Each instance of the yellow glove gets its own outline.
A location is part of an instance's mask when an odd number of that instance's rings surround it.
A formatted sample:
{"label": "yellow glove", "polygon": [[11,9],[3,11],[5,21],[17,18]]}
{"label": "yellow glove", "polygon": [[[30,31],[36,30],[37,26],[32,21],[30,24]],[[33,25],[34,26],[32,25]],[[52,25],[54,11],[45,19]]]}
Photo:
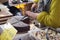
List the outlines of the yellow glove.
{"label": "yellow glove", "polygon": [[34,2],[38,3],[39,0],[34,0]]}

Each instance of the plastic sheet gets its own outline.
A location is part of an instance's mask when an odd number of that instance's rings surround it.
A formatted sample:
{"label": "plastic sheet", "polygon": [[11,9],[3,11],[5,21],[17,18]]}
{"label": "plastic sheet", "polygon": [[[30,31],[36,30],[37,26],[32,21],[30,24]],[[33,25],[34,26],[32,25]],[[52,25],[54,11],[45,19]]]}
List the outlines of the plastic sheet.
{"label": "plastic sheet", "polygon": [[14,36],[16,35],[17,31],[10,23],[5,23],[7,24],[1,25],[0,26],[3,30],[3,31],[0,35],[0,40],[13,40]]}

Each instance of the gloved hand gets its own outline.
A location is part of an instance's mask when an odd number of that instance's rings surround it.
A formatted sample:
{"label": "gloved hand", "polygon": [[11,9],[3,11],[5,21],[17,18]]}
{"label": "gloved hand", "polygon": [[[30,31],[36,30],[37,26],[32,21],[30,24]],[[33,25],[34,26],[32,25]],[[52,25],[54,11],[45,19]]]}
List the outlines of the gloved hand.
{"label": "gloved hand", "polygon": [[33,5],[32,3],[31,11],[35,12],[34,11],[36,10],[37,6],[37,4],[35,2]]}
{"label": "gloved hand", "polygon": [[34,18],[32,19],[36,19],[36,18],[38,15],[38,13],[35,13],[30,11],[26,11],[26,15],[29,15],[27,16]]}

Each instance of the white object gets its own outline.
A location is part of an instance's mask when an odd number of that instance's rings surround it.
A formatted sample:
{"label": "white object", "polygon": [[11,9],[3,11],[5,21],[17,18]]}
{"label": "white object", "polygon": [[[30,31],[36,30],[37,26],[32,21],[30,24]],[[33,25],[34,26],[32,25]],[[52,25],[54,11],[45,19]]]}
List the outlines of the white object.
{"label": "white object", "polygon": [[2,4],[0,4],[0,10],[1,8],[0,14],[2,12],[6,13],[9,12],[9,9],[7,8],[8,7]]}
{"label": "white object", "polygon": [[3,28],[1,24],[0,26],[0,34],[2,34],[4,29]]}

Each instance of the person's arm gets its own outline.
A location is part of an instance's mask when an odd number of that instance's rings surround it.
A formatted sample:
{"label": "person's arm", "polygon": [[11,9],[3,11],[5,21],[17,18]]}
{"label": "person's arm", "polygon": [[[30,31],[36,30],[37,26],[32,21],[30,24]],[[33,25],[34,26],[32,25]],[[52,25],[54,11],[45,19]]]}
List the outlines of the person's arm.
{"label": "person's arm", "polygon": [[[60,26],[60,17],[59,19],[60,15],[60,1],[59,3],[60,0],[52,0],[50,7],[50,10],[48,14],[46,11],[41,12],[37,17],[36,19],[41,23],[42,23],[48,26],[56,27]],[[58,23],[58,21],[59,21],[59,22]]]}
{"label": "person's arm", "polygon": [[[59,23],[58,20],[60,20],[59,17],[60,17],[60,0],[52,0],[52,2],[51,2],[52,4],[50,6],[52,7],[50,7],[50,12],[48,13],[46,11],[41,12],[40,14],[37,15],[35,13],[33,14],[32,13],[29,13],[30,15],[29,16],[33,17],[33,18],[36,18],[36,20],[38,20],[40,23],[47,25],[47,26],[52,26],[53,27],[59,26],[60,25]],[[28,14],[28,13],[27,14]],[[31,15],[32,15],[32,16]]]}

